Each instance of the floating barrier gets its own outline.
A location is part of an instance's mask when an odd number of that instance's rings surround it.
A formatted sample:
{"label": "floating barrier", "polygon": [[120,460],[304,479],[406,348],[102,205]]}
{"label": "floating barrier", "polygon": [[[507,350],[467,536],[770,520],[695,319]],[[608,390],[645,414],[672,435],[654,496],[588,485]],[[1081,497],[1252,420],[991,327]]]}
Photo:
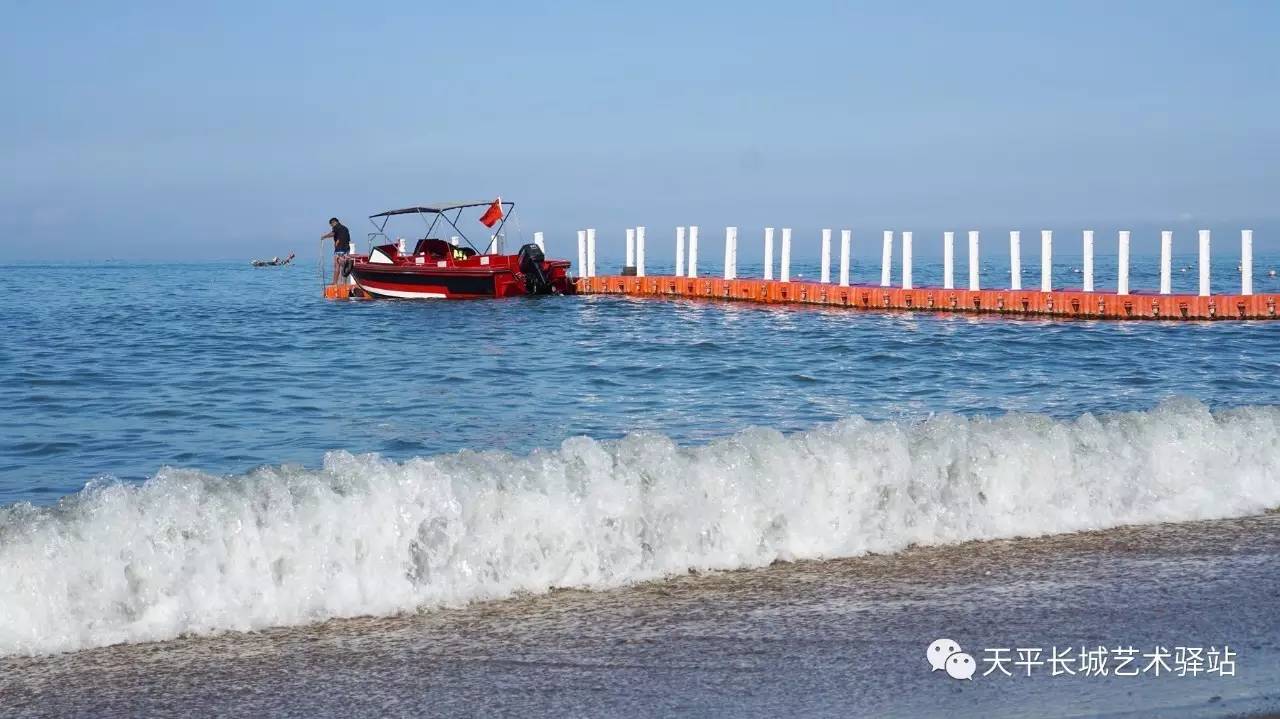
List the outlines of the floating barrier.
{"label": "floating barrier", "polygon": [[328,284],[324,286],[324,298],[331,300],[366,299],[372,299],[372,296],[365,292],[359,287],[353,284]]}
{"label": "floating barrier", "polygon": [[979,231],[968,231],[968,289],[954,289],[954,232],[943,233],[944,278],[942,288],[913,286],[913,232],[901,232],[900,286],[892,287],[895,232],[887,229],[882,236],[880,286],[848,284],[851,231],[841,230],[839,283],[831,284],[832,229],[821,230],[820,282],[790,282],[791,228],[782,228],[781,256],[779,278],[773,279],[774,227],[764,228],[765,269],[763,279],[741,279],[737,277],[738,228],[726,227],[724,278],[697,278],[696,228],[691,227],[687,264],[684,255],[685,227],[676,231],[677,276],[648,277],[596,276],[593,269],[575,281],[575,290],[582,294],[619,294],[636,296],[706,298],[777,304],[800,304],[847,307],[853,309],[983,313],[1111,319],[1185,320],[1276,319],[1280,294],[1253,294],[1252,230],[1241,231],[1241,293],[1215,296],[1210,293],[1210,231],[1198,231],[1199,294],[1172,294],[1171,289],[1172,232],[1161,233],[1161,276],[1159,294],[1129,291],[1130,231],[1118,232],[1118,275],[1115,293],[1094,290],[1094,231],[1083,230],[1083,289],[1052,289],[1053,231],[1041,230],[1040,288],[1022,288],[1021,231],[1010,231],[1010,280],[1008,289],[981,289]]}
{"label": "floating barrier", "polygon": [[974,290],[934,288],[901,288],[866,286],[843,286],[813,282],[793,282],[757,279],[692,278],[668,276],[635,277],[599,276],[575,279],[575,290],[581,294],[608,294],[653,297],[707,298],[765,303],[833,306],[864,310],[910,310],[936,312],[964,312],[1108,319],[1192,320],[1277,319],[1280,294],[1198,296],[1184,295],[1120,294],[1078,291]]}

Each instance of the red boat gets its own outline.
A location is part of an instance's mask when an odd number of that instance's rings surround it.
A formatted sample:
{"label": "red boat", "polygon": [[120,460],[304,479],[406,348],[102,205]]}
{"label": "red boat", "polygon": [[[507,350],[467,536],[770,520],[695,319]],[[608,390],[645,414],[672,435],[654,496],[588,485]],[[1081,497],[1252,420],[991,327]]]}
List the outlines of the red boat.
{"label": "red boat", "polygon": [[[515,204],[498,200],[491,202],[448,203],[391,210],[369,216],[377,231],[370,234],[370,245],[381,239],[384,243],[373,246],[368,255],[352,255],[343,269],[360,289],[373,296],[401,298],[472,299],[544,294],[565,294],[572,291],[568,273],[571,262],[564,260],[547,260],[538,244],[525,244],[514,254],[502,254],[503,228]],[[391,243],[385,232],[389,219],[401,215],[418,215],[427,227],[423,237],[416,242],[411,253],[401,241]],[[487,207],[479,221],[489,227],[500,220],[484,253],[475,247],[458,225],[465,210]],[[443,233],[446,224],[456,233],[447,240],[435,235],[438,229]]]}

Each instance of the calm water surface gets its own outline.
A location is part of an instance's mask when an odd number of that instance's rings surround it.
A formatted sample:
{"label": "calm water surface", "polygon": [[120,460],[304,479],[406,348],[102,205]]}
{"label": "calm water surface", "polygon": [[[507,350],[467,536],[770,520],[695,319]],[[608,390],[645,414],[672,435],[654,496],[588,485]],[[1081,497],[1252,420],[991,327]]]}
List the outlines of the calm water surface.
{"label": "calm water surface", "polygon": [[[0,312],[14,319],[0,347],[0,376],[6,389],[5,411],[0,414],[0,503],[52,501],[101,476],[140,481],[167,465],[236,474],[263,464],[316,464],[334,448],[401,458],[472,448],[525,452],[581,434],[604,440],[637,431],[660,432],[682,443],[698,443],[756,425],[792,432],[848,416],[917,419],[934,413],[995,414],[1017,411],[1071,418],[1087,412],[1146,409],[1171,396],[1195,397],[1213,407],[1280,404],[1280,323],[1122,323],[1032,320],[765,307],[697,301],[674,302],[603,297],[521,299],[498,302],[424,303],[401,302],[337,303],[320,301],[314,266],[259,269],[233,264],[178,264],[22,265],[25,292],[0,294]],[[931,282],[940,269],[928,264],[917,270],[918,282]],[[817,268],[797,265],[797,274],[814,276]],[[1107,263],[1099,260],[1099,283],[1106,282]],[[1070,278],[1073,264],[1066,259],[1059,274]]]}

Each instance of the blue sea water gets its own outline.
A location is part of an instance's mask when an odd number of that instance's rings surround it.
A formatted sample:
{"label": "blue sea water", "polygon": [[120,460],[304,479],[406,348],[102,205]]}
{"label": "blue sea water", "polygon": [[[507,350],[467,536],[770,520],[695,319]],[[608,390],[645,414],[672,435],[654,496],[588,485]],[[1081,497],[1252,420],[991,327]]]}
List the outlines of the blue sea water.
{"label": "blue sea water", "polygon": [[[938,413],[993,415],[1028,411],[1066,419],[1091,412],[1149,409],[1166,397],[1191,397],[1214,407],[1280,404],[1280,325],[1261,323],[1113,323],[766,307],[727,303],[588,297],[452,303],[322,302],[315,265],[255,269],[240,263],[174,264],[33,264],[3,269],[22,276],[22,291],[0,294],[0,313],[13,319],[0,346],[0,375],[7,394],[0,420],[0,505],[20,501],[48,503],[101,477],[140,482],[165,465],[236,474],[264,464],[319,465],[325,452],[339,449],[400,459],[465,449],[525,452],[580,434],[604,440],[639,431],[660,432],[680,443],[703,442],[753,426],[796,432],[849,416],[912,420]],[[937,262],[916,267],[917,286],[941,280]],[[1135,262],[1134,288],[1154,286],[1158,279]],[[1258,292],[1280,283],[1263,275],[1266,257],[1256,262]],[[854,281],[877,282],[879,269],[856,265]],[[1068,258],[1057,271],[1067,286],[1079,281]],[[1008,270],[988,264],[985,283],[996,286]],[[1099,287],[1112,281],[1108,259],[1099,258]],[[795,275],[816,279],[817,266],[798,262]],[[1036,286],[1038,265],[1025,268],[1024,286]],[[1178,272],[1179,290],[1191,291],[1196,279]],[[759,267],[742,267],[739,276],[759,276]],[[720,271],[704,261],[702,274]]]}
{"label": "blue sea water", "polygon": [[[1252,515],[1280,507],[1280,322],[1122,322],[1033,319],[595,296],[457,302],[325,302],[316,265],[256,269],[240,263],[134,264],[13,265],[0,270],[22,277],[21,290],[0,294],[0,313],[12,319],[0,347],[5,402],[0,424],[0,655],[45,653],[198,634],[304,624],[340,617],[381,616],[566,587],[611,588],[698,570],[762,567],[776,561],[896,553],[905,547]],[[921,262],[917,284],[938,283],[940,267]],[[877,268],[856,265],[855,282],[878,281]],[[1115,261],[1099,258],[1099,285],[1106,287]],[[1134,289],[1155,285],[1153,273],[1134,271]],[[995,286],[1007,269],[988,264],[985,283]],[[816,277],[812,263],[796,263],[795,276]],[[1272,284],[1259,257],[1257,291]],[[1067,257],[1054,274],[1075,283]]]}

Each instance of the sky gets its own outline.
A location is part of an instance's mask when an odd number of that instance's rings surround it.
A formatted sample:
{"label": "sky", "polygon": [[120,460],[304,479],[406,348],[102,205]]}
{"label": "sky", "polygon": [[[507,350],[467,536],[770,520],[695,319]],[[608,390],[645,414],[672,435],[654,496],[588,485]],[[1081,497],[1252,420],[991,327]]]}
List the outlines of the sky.
{"label": "sky", "polygon": [[316,252],[328,217],[338,215],[361,237],[369,214],[389,208],[459,198],[514,200],[519,231],[544,230],[553,255],[571,256],[575,229],[591,226],[619,245],[624,226],[646,225],[650,237],[668,237],[675,225],[739,226],[747,237],[765,225],[796,227],[797,237],[815,244],[818,227],[853,227],[857,243],[894,228],[925,237],[953,230],[1135,228],[1135,251],[1154,248],[1162,226],[1190,244],[1196,227],[1255,228],[1258,251],[1280,251],[1280,2],[1205,2],[805,2],[314,3],[310,2],[88,3],[0,0],[0,158],[0,259],[229,259]]}

